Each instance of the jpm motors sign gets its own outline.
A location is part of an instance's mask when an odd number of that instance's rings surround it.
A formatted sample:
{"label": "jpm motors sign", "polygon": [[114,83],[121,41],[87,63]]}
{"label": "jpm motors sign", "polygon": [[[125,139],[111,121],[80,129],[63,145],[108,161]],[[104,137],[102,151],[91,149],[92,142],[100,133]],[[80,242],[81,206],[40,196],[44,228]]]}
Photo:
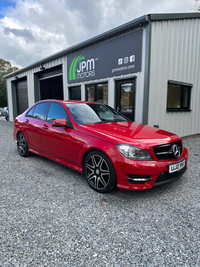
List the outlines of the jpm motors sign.
{"label": "jpm motors sign", "polygon": [[82,51],[68,56],[67,62],[68,68],[68,84],[91,80],[109,77],[141,71],[142,45],[142,30],[137,31],[133,32],[114,39],[101,44]]}

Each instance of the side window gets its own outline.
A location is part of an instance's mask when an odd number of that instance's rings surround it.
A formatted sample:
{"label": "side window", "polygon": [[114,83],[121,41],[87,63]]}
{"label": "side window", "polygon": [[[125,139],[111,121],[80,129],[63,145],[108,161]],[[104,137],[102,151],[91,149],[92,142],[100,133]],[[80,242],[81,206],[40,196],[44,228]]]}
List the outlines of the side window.
{"label": "side window", "polygon": [[170,111],[192,111],[190,110],[190,106],[191,92],[192,86],[191,84],[187,84],[169,81],[168,84],[167,103],[167,109],[168,113]]}
{"label": "side window", "polygon": [[47,119],[47,121],[52,122],[53,120],[60,119],[67,119],[67,115],[64,109],[60,104],[56,103],[51,103],[48,114]]}
{"label": "side window", "polygon": [[41,103],[37,104],[33,113],[32,117],[43,120],[47,119],[46,118],[46,114],[47,108],[49,104],[48,102],[43,102],[45,103]]}
{"label": "side window", "polygon": [[28,113],[25,115],[28,117],[33,117],[33,112],[35,108],[35,105],[34,107],[30,109]]}

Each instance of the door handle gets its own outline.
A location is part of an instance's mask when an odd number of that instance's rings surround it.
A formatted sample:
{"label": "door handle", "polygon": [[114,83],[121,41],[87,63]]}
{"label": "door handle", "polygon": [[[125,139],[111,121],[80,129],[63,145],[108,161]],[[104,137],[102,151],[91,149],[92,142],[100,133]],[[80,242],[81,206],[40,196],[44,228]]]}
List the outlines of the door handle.
{"label": "door handle", "polygon": [[26,118],[25,123],[29,123],[29,120],[27,119]]}
{"label": "door handle", "polygon": [[42,127],[43,129],[48,130],[48,127],[45,123]]}

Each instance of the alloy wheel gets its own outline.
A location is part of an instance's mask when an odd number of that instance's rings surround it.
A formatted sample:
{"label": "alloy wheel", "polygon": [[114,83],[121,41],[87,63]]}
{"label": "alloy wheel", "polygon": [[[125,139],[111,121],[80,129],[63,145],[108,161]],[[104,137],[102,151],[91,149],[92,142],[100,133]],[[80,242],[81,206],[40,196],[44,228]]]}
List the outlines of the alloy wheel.
{"label": "alloy wheel", "polygon": [[107,162],[106,161],[102,156],[95,154],[94,154],[87,158],[86,165],[86,177],[90,186],[96,190],[96,191],[100,191],[105,190],[109,185],[111,173],[110,175],[110,169]]}
{"label": "alloy wheel", "polygon": [[22,132],[18,134],[17,139],[17,143],[18,151],[21,156],[26,157],[28,154],[28,146],[27,141],[23,133]]}

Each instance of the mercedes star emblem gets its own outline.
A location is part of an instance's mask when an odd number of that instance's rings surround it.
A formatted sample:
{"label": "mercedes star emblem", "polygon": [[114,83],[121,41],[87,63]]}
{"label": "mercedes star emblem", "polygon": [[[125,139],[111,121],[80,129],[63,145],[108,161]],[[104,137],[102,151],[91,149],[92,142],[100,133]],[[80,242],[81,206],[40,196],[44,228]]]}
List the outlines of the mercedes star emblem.
{"label": "mercedes star emblem", "polygon": [[173,155],[174,153],[175,158],[179,158],[180,156],[180,147],[178,145],[174,144],[171,149],[172,149]]}

